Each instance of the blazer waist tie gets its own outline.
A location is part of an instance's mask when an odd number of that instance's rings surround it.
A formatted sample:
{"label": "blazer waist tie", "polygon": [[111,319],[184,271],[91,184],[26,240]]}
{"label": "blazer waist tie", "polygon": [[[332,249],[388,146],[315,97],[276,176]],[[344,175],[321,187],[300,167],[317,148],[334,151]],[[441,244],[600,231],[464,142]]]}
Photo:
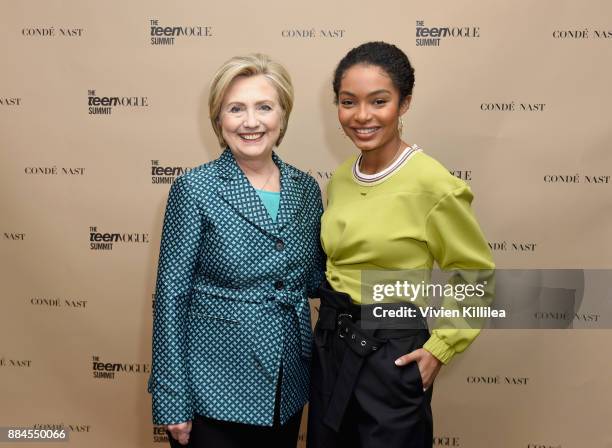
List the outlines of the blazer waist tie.
{"label": "blazer waist tie", "polygon": [[[279,363],[281,354],[279,348],[278,342],[282,337],[282,327],[279,320],[275,317],[275,313],[270,312],[270,307],[281,306],[289,308],[291,313],[295,313],[298,322],[301,351],[301,356],[307,359],[311,358],[312,348],[312,337],[310,313],[310,308],[308,298],[303,291],[281,291],[273,297],[266,300],[267,304],[262,308],[261,319],[256,327],[257,329],[255,352],[261,364],[272,378],[276,377],[276,370]],[[269,352],[270,347],[275,347],[274,353]]]}

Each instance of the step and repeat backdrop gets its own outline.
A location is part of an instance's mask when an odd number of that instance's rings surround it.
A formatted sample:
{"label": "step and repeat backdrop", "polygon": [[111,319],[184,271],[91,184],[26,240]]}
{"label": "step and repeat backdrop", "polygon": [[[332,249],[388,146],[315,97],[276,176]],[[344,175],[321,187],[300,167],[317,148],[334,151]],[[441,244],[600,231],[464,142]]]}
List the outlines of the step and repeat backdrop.
{"label": "step and repeat backdrop", "polygon": [[[209,123],[206,102],[212,73],[230,56],[264,51],[289,68],[297,97],[286,137],[278,152],[282,158],[316,177],[323,191],[332,171],[355,150],[339,129],[330,80],[337,61],[351,48],[370,40],[390,41],[406,51],[415,67],[416,81],[412,105],[404,119],[404,140],[417,144],[471,186],[476,196],[473,205],[500,268],[567,269],[568,282],[584,283],[586,270],[612,268],[612,135],[610,123],[612,56],[612,4],[606,1],[539,0],[377,1],[194,1],[0,1],[0,277],[0,426],[70,429],[69,447],[159,447],[167,444],[163,428],[151,424],[151,403],[145,387],[151,364],[151,334],[155,279],[163,215],[170,185],[181,173],[217,157],[221,153]],[[469,350],[440,371],[434,392],[435,446],[470,448],[529,448],[612,447],[611,410],[612,332],[597,323],[606,318],[595,307],[570,314],[570,329],[485,330]],[[556,319],[542,311],[533,319]]]}

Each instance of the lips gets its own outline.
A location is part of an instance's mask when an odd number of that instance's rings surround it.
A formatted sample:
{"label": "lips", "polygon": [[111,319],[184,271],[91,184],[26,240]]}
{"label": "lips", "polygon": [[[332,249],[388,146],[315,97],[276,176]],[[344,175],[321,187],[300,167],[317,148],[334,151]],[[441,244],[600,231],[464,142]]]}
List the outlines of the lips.
{"label": "lips", "polygon": [[243,141],[251,143],[252,142],[257,142],[261,140],[265,133],[263,132],[260,132],[256,133],[244,133],[238,134]]}
{"label": "lips", "polygon": [[372,128],[359,128],[355,129],[356,132],[360,134],[369,134],[376,131],[379,128],[375,127],[370,127]]}
{"label": "lips", "polygon": [[360,128],[352,128],[353,131],[357,138],[361,140],[368,140],[372,138],[376,135],[377,131],[381,129],[381,127],[362,127]]}

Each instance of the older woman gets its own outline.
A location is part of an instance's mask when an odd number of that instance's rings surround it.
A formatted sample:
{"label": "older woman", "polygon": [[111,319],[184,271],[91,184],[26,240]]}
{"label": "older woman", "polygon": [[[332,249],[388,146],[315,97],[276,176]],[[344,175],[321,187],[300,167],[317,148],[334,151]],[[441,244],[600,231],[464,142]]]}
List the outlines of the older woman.
{"label": "older woman", "polygon": [[216,72],[210,88],[209,104],[211,124],[223,150],[220,157],[177,178],[170,190],[163,227],[156,288],[156,299],[153,329],[153,365],[148,387],[152,395],[154,424],[166,424],[172,444],[213,447],[271,446],[295,447],[302,409],[308,397],[311,340],[309,294],[321,281],[323,266],[319,235],[322,206],[319,187],[313,178],[281,160],[274,150],[281,142],[285,134],[293,102],[293,90],[289,75],[281,65],[260,54],[231,58]]}
{"label": "older woman", "polygon": [[468,185],[453,176],[416,144],[408,144],[401,136],[401,118],[409,109],[414,81],[414,71],[406,55],[395,46],[382,42],[369,42],[349,51],[336,68],[333,84],[340,126],[359,152],[337,168],[328,185],[328,206],[322,218],[322,243],[327,256],[326,285],[320,289],[321,305],[315,335],[316,350],[313,359],[312,389],[308,426],[308,447],[426,448],[432,446],[431,386],[442,365],[467,348],[479,332],[472,328],[437,328],[430,333],[418,312],[411,329],[386,328],[369,331],[360,322],[367,304],[362,301],[362,272],[370,270],[430,270],[435,260],[442,269],[493,269],[493,264],[489,248],[470,207],[473,196]]}

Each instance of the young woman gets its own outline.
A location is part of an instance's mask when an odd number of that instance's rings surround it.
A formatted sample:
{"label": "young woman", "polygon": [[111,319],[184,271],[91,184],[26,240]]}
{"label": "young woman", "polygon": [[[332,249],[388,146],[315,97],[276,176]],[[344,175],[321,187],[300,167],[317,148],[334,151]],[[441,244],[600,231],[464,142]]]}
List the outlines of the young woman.
{"label": "young woman", "polygon": [[153,360],[149,386],[152,396],[154,424],[166,425],[171,446],[234,448],[246,446],[295,447],[303,408],[308,398],[310,357],[312,341],[308,298],[323,278],[323,258],[320,248],[320,218],[322,211],[320,189],[313,178],[281,160],[274,150],[281,142],[285,134],[293,102],[293,90],[289,75],[283,67],[264,54],[230,58],[216,73],[210,88],[209,106],[211,123],[223,151],[220,157],[177,178],[170,191],[164,221],[157,278],[153,338]]}
{"label": "young woman", "polygon": [[493,269],[491,253],[470,207],[473,196],[469,187],[413,143],[407,143],[401,136],[401,118],[409,108],[414,82],[414,71],[406,55],[395,46],[382,42],[370,42],[353,49],[341,60],[335,72],[333,85],[340,126],[360,152],[337,168],[328,186],[328,207],[322,218],[322,245],[327,256],[326,285],[320,289],[321,307],[316,328],[308,428],[308,447],[424,448],[432,446],[433,427],[431,410],[432,384],[442,365],[448,363],[455,354],[464,351],[476,336],[479,330],[454,328],[436,329],[430,334],[427,328],[365,330],[359,322],[364,305],[361,301],[362,270],[431,269],[435,260],[442,269]]}

